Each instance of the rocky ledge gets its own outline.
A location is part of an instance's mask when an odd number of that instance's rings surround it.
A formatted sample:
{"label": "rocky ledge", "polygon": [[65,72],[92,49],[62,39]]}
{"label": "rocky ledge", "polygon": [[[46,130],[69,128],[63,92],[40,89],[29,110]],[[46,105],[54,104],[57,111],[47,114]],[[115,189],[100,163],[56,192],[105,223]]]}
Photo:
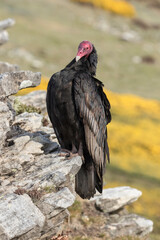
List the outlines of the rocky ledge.
{"label": "rocky ledge", "polygon": [[69,160],[65,159],[59,155],[59,146],[55,135],[53,129],[44,125],[43,116],[35,112],[29,113],[27,112],[17,115],[12,107],[13,101],[9,96],[16,93],[19,89],[31,86],[37,86],[40,82],[40,73],[34,73],[27,71],[16,71],[18,72],[4,73],[0,75],[0,148],[1,152],[0,165],[0,191],[1,195],[0,202],[0,240],[13,239],[49,239],[58,232],[62,227],[64,219],[70,217],[67,208],[73,204],[75,199],[74,184],[74,178],[81,166],[82,162],[80,157],[76,157]]}
{"label": "rocky ledge", "polygon": [[95,206],[96,208],[104,213],[106,217],[106,223],[103,229],[106,233],[106,235],[112,239],[116,238],[117,237],[129,236],[134,237],[141,237],[145,236],[150,233],[153,229],[153,222],[150,220],[144,218],[135,214],[130,214],[124,207],[136,201],[142,194],[142,192],[136,189],[132,188],[128,186],[122,186],[124,187],[119,187],[111,188],[103,190],[103,192],[102,196],[98,196],[92,199],[92,201],[95,201]]}

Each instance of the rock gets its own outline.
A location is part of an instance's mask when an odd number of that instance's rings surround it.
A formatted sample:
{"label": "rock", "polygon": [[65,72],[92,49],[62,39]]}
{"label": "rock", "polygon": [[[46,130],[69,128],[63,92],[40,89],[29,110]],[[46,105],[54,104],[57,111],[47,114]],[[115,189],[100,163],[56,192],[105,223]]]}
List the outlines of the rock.
{"label": "rock", "polygon": [[[49,220],[48,218],[44,227],[44,233],[41,237],[40,239],[42,240],[46,240],[46,239],[48,240],[53,238],[53,236],[59,234],[57,233],[62,233],[64,226],[63,227],[64,221],[65,219],[67,223],[67,219],[68,220],[70,215],[67,209],[66,209],[55,216],[50,218]],[[35,240],[37,240],[36,238]]]}
{"label": "rock", "polygon": [[30,141],[30,136],[26,135],[25,136],[21,136],[16,138],[14,141],[14,147],[16,148],[17,152],[23,151],[22,150],[26,144]]}
{"label": "rock", "polygon": [[1,45],[7,42],[8,40],[8,32],[7,31],[4,31],[0,32],[0,45]]}
{"label": "rock", "polygon": [[130,187],[125,186],[123,187],[118,187],[114,188],[104,189],[103,192],[102,196],[99,196],[92,199],[95,200],[96,200],[96,207],[100,209],[102,211],[106,213],[114,212],[115,211],[135,201],[142,195],[141,191],[138,190]]}
{"label": "rock", "polygon": [[140,37],[137,32],[133,31],[129,31],[127,32],[123,32],[120,37],[121,40],[131,42],[136,42],[140,41]]}
{"label": "rock", "polygon": [[46,137],[49,137],[40,133],[42,132],[38,132],[38,134],[34,134],[32,139],[35,141],[40,143],[43,144],[44,153],[47,154],[53,152],[59,148],[59,146],[57,142],[53,142],[49,140],[50,139]]}
{"label": "rock", "polygon": [[42,148],[43,146],[41,143],[33,141],[29,141],[25,146],[23,150],[23,154],[27,154],[38,155],[42,154],[43,152]]}
{"label": "rock", "polygon": [[17,125],[21,127],[21,129],[25,130],[26,131],[35,131],[39,130],[42,125],[42,122],[43,116],[37,113],[31,113],[25,112],[21,114],[20,114],[15,117],[15,122],[14,120],[13,125]]}
{"label": "rock", "polygon": [[40,108],[43,114],[47,113],[46,112],[46,91],[38,90],[40,91],[34,91],[30,93],[23,96],[19,96],[18,98],[21,103],[28,105],[32,105],[37,108]]}
{"label": "rock", "polygon": [[44,161],[44,156],[40,156],[37,161],[36,164],[36,168],[39,169],[39,170],[35,176],[34,174],[34,178],[32,177],[34,179],[39,179],[38,184],[38,186],[41,186],[42,188],[46,187],[55,186],[59,187],[60,186],[66,186],[73,191],[73,186],[74,178],[76,174],[80,168],[82,163],[82,161],[80,157],[75,157],[69,160],[66,160],[61,157],[58,157],[56,153],[51,154],[47,155],[46,156]]}
{"label": "rock", "polygon": [[47,218],[50,218],[57,215],[58,214],[62,211],[66,209],[71,206],[74,202],[75,201],[75,197],[66,186],[56,193],[50,193],[45,195],[40,202],[39,205],[43,214],[47,215]]}
{"label": "rock", "polygon": [[7,28],[12,26],[13,24],[14,26],[15,21],[12,19],[5,19],[7,20],[0,21],[0,45],[1,45],[7,42],[8,40],[8,32],[4,30]]}
{"label": "rock", "polygon": [[40,84],[41,78],[41,73],[34,73],[30,71],[17,71],[19,72],[15,72],[0,74],[0,98],[2,98],[2,99],[8,96],[15,94],[21,89],[29,87],[34,87]]}
{"label": "rock", "polygon": [[0,62],[0,74],[3,73],[8,72],[12,72],[19,71],[19,66],[15,64],[10,64],[6,62]]}
{"label": "rock", "polygon": [[14,20],[10,18],[0,21],[0,31],[12,26],[15,24],[15,20]]}
{"label": "rock", "polygon": [[21,235],[30,231],[35,228],[39,228],[39,236],[45,221],[45,217],[41,212],[33,203],[31,199],[27,194],[21,195],[12,194],[5,197],[1,198],[0,203],[0,238],[1,240],[12,239],[21,236]]}
{"label": "rock", "polygon": [[0,100],[0,151],[3,147],[5,142],[6,136],[6,135],[10,130],[10,123],[13,119],[13,117],[12,113],[9,108],[6,102],[1,102]]}
{"label": "rock", "polygon": [[123,216],[115,223],[107,224],[105,228],[106,232],[110,235],[110,237],[114,239],[114,238],[118,237],[127,236],[135,237],[136,236],[142,237],[152,232],[153,228],[153,222],[150,220],[148,220],[135,214],[129,214],[124,216]]}

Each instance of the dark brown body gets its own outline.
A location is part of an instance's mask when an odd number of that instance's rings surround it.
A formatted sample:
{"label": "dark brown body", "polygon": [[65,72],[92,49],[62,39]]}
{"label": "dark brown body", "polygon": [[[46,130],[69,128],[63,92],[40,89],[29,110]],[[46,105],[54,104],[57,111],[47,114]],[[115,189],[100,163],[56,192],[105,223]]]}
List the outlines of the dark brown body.
{"label": "dark brown body", "polygon": [[61,71],[52,76],[48,85],[47,96],[47,108],[50,119],[61,147],[78,154],[82,157],[83,164],[76,176],[76,192],[83,198],[91,198],[95,193],[96,188],[100,192],[102,192],[103,184],[103,176],[106,160],[106,154],[109,160],[109,153],[107,141],[107,131],[106,126],[111,120],[110,110],[110,105],[103,91],[101,82],[93,77],[96,71],[97,57],[95,47],[88,59],[84,58],[81,59],[77,62],[74,60]]}

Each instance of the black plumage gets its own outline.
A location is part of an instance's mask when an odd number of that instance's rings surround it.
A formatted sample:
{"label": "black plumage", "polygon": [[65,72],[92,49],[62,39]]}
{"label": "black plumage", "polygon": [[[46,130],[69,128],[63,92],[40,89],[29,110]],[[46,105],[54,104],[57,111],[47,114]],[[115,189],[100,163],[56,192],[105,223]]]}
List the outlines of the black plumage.
{"label": "black plumage", "polygon": [[75,57],[64,69],[57,73],[53,74],[49,82],[47,92],[47,98],[46,98],[48,114],[51,121],[57,137],[60,144],[63,149],[67,149],[73,153],[77,153],[82,157],[83,163],[81,168],[77,174],[75,180],[75,190],[81,197],[89,199],[94,196],[96,189],[101,193],[103,188],[103,177],[106,161],[106,154],[109,162],[109,151],[107,141],[107,130],[106,125],[111,121],[110,104],[103,90],[103,86],[102,82],[95,78],[97,62],[97,55],[95,47],[91,45],[90,53],[87,55],[88,51],[89,51],[85,44],[90,42],[86,41],[83,45],[79,51],[81,55],[76,62]]}

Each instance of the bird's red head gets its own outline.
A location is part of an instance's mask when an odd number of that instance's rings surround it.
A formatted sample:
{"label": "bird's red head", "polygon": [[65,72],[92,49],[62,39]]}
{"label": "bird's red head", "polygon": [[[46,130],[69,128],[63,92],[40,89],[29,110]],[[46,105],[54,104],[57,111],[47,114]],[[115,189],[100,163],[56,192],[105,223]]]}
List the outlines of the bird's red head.
{"label": "bird's red head", "polygon": [[84,56],[86,56],[86,58],[89,56],[93,49],[93,46],[91,42],[87,41],[83,41],[79,44],[78,51],[78,52],[76,56],[76,62],[81,58]]}

